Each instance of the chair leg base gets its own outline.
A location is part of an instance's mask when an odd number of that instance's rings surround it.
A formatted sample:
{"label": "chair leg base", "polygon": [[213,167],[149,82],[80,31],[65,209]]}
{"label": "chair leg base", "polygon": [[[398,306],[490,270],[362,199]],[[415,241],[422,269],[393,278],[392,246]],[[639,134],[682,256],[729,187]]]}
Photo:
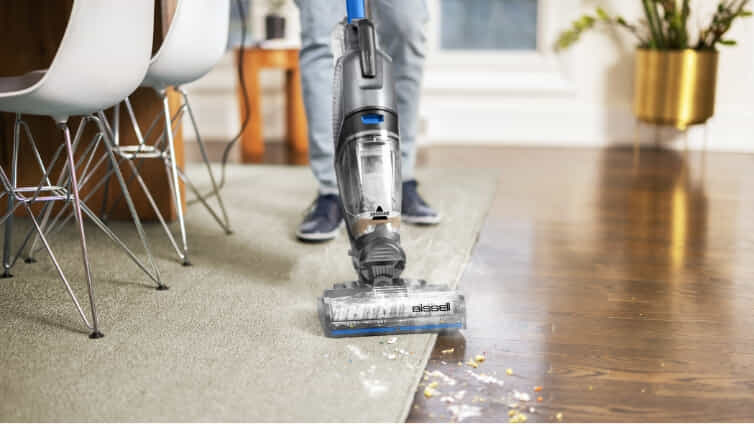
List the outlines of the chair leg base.
{"label": "chair leg base", "polygon": [[12,275],[8,270],[5,270],[1,276],[0,274],[0,278],[3,279],[8,279],[13,277],[13,273]]}
{"label": "chair leg base", "polygon": [[226,231],[225,229],[225,234],[229,236],[234,234],[234,231],[233,230],[227,229]]}
{"label": "chair leg base", "polygon": [[36,259],[32,257],[29,257],[23,260],[27,264],[32,264],[37,263],[37,261]]}
{"label": "chair leg base", "polygon": [[162,284],[157,287],[156,286],[156,290],[161,291],[165,291],[169,290],[170,287],[166,285]]}
{"label": "chair leg base", "polygon": [[182,266],[186,267],[190,267],[194,265],[187,259],[184,259],[182,263]]}
{"label": "chair leg base", "polygon": [[99,339],[104,337],[104,334],[99,331],[93,331],[89,336],[90,339]]}

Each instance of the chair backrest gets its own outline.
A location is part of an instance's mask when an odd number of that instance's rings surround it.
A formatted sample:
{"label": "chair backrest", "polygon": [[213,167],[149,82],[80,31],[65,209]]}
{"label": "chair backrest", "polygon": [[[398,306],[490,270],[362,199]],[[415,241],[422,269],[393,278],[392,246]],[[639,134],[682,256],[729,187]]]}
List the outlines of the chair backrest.
{"label": "chair backrest", "polygon": [[226,51],[229,27],[230,9],[230,0],[178,0],[176,10],[167,33],[161,46],[152,59],[144,84],[159,89],[172,85],[179,85],[193,81],[203,76],[212,69]]}
{"label": "chair backrest", "polygon": [[50,110],[40,110],[38,114],[61,115],[67,116],[91,113],[114,105],[138,88],[149,66],[153,36],[154,14],[154,0],[74,0],[68,24],[57,52],[47,72],[34,91],[32,96],[46,102]]}

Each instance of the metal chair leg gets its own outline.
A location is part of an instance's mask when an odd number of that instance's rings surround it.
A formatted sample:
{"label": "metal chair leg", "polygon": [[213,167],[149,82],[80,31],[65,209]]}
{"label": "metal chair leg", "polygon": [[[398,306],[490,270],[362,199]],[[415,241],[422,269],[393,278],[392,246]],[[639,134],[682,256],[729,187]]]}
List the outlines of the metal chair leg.
{"label": "metal chair leg", "polygon": [[161,94],[163,105],[163,113],[165,129],[165,136],[167,137],[169,154],[170,166],[168,173],[171,180],[171,186],[173,189],[174,200],[179,222],[183,247],[183,266],[190,266],[191,262],[189,261],[185,221],[181,196],[175,149],[174,139],[172,131],[172,123],[167,94],[164,90]]}
{"label": "metal chair leg", "polygon": [[89,337],[93,339],[104,337],[99,330],[94,295],[93,279],[89,262],[88,253],[81,209],[81,204],[79,196],[79,189],[77,180],[74,156],[69,127],[65,122],[59,122],[58,126],[62,131],[64,136],[67,153],[68,166],[70,174],[70,181],[73,198],[73,209],[79,232],[83,262],[87,280],[89,298],[92,315],[92,332]]}
{"label": "metal chair leg", "polygon": [[[39,154],[37,146],[30,129],[26,123],[21,120],[21,123],[26,131],[26,134],[33,151],[38,158],[42,172],[48,175],[58,160],[58,153],[64,149],[59,149],[51,160],[47,172]],[[52,224],[48,223],[53,210],[50,204],[46,205],[41,216],[41,228],[44,233],[48,233],[50,227],[47,225],[53,226],[57,220],[63,213],[69,204],[67,202],[59,212]],[[39,250],[36,246],[39,239],[35,234],[31,239],[31,241],[26,252],[24,262],[28,264],[37,263],[33,253]],[[72,146],[74,151],[77,149],[85,128],[85,122],[83,119],[77,127]],[[59,186],[68,185],[68,179],[65,175],[69,174],[67,160],[64,160],[62,170],[55,184]],[[96,150],[96,141],[88,147],[82,156],[77,166],[81,165],[87,154],[92,150],[92,156]],[[51,184],[49,177],[46,183]],[[89,163],[84,168],[88,169]],[[83,180],[82,185],[87,184]],[[86,170],[83,174],[85,176]]]}
{"label": "metal chair leg", "polygon": [[[37,233],[38,236],[44,248],[47,252],[59,277],[64,284],[65,288],[87,328],[93,329],[93,325],[90,323],[64,273],[41,228],[28,203],[24,203],[24,205]],[[90,334],[90,338],[99,338],[103,337],[102,333],[96,331]]]}
{"label": "metal chair leg", "polygon": [[[11,211],[14,209],[15,197],[15,192],[12,191],[17,188],[18,164],[18,153],[20,141],[20,114],[17,114],[14,124],[12,160],[11,169],[11,191],[8,196],[8,204],[7,211]],[[3,273],[0,278],[10,278],[14,276],[10,272],[11,265],[10,260],[11,243],[14,216],[10,214],[5,222],[5,230],[3,248]]]}
{"label": "metal chair leg", "polygon": [[99,117],[90,118],[95,121],[105,140],[104,144],[107,150],[107,154],[110,158],[111,167],[121,188],[125,200],[137,230],[138,235],[141,241],[151,267],[157,280],[157,290],[167,290],[168,286],[164,285],[161,280],[159,270],[155,263],[147,238],[137,211],[128,190],[128,188],[120,170],[117,160],[113,151],[114,140],[109,139],[109,135],[104,126],[102,121],[105,117],[103,112],[99,112]]}
{"label": "metal chair leg", "polygon": [[[189,116],[195,135],[201,155],[209,176],[212,187],[213,193],[216,198],[223,217],[223,222],[219,224],[221,225],[228,236],[233,233],[231,228],[228,216],[221,193],[216,182],[206,150],[205,146],[201,137],[195,117],[193,113],[187,93],[181,88],[177,86],[177,89],[181,94]],[[198,192],[196,194],[205,206],[209,210],[209,206]]]}

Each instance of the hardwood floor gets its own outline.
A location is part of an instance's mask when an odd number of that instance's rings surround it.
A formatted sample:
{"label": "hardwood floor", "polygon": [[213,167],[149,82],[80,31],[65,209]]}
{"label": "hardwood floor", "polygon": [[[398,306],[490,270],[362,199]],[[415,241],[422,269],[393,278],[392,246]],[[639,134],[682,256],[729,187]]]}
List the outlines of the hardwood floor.
{"label": "hardwood floor", "polygon": [[[472,414],[464,421],[508,421],[510,410],[522,412],[528,421],[556,421],[560,412],[564,421],[754,421],[754,181],[754,155],[642,149],[636,167],[631,149],[544,149],[460,147],[433,147],[419,151],[419,166],[492,168],[499,171],[499,186],[495,201],[461,284],[468,301],[468,329],[457,335],[440,337],[426,370],[439,371],[456,382],[454,386],[438,374],[424,381],[416,394],[409,421],[458,421],[458,413]],[[282,147],[268,157],[268,163],[287,163]],[[475,369],[463,364],[480,353],[487,358]],[[425,399],[426,385],[436,381],[439,395]],[[455,395],[465,390],[464,399],[447,403],[441,398]],[[503,386],[478,381],[484,375],[503,381]],[[514,390],[529,396],[528,403],[515,398]]]}
{"label": "hardwood floor", "polygon": [[[459,413],[470,413],[469,421],[504,421],[521,419],[521,415],[508,416],[511,410],[525,414],[527,421],[649,421],[754,421],[754,210],[754,155],[643,150],[635,167],[631,149],[590,150],[491,148],[433,148],[422,154],[422,166],[473,166],[499,169],[500,180],[495,202],[461,283],[468,300],[468,328],[461,335],[440,337],[427,369],[441,372],[457,382],[453,386],[438,374],[421,383],[409,421],[456,421]],[[477,369],[457,364],[479,354],[487,356]],[[424,397],[425,385],[436,381],[440,396]],[[482,374],[504,381],[502,386],[478,381]],[[527,403],[515,398],[514,390],[523,393],[531,398]],[[460,391],[466,392],[462,400],[447,401]],[[454,347],[452,355],[441,352]]]}

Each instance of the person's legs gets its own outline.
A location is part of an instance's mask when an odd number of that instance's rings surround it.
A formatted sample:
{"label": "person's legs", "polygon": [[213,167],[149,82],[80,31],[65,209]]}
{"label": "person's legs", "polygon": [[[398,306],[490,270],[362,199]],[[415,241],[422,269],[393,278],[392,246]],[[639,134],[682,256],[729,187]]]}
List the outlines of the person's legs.
{"label": "person's legs", "polygon": [[345,17],[346,11],[344,1],[322,0],[295,0],[300,12],[302,48],[300,52],[300,65],[303,93],[308,125],[308,134],[310,167],[319,184],[319,194],[296,232],[297,237],[304,241],[322,241],[334,238],[342,222],[338,196],[338,189],[334,167],[334,144],[332,130],[332,98],[334,66],[331,44],[332,33],[339,22]]}
{"label": "person's legs", "polygon": [[334,63],[331,46],[331,38],[336,25],[346,16],[345,3],[339,0],[295,0],[300,10],[302,47],[300,53],[300,66],[304,100],[308,124],[309,153],[311,170],[318,181],[320,194],[338,194],[338,189],[333,165],[334,145],[332,130],[332,98]]}
{"label": "person's legs", "polygon": [[414,172],[416,157],[416,140],[419,124],[419,102],[420,98],[426,47],[425,25],[429,19],[426,0],[370,0],[370,12],[375,21],[379,45],[393,60],[393,65],[401,141],[402,170],[402,220],[407,223],[422,224],[438,224],[441,219],[440,215],[426,203],[418,193]]}
{"label": "person's legs", "polygon": [[416,140],[419,124],[419,101],[424,68],[426,46],[425,25],[428,19],[428,13],[425,0],[370,0],[370,12],[375,21],[379,46],[392,58],[401,138],[402,174],[404,181],[413,180],[416,155]]}

